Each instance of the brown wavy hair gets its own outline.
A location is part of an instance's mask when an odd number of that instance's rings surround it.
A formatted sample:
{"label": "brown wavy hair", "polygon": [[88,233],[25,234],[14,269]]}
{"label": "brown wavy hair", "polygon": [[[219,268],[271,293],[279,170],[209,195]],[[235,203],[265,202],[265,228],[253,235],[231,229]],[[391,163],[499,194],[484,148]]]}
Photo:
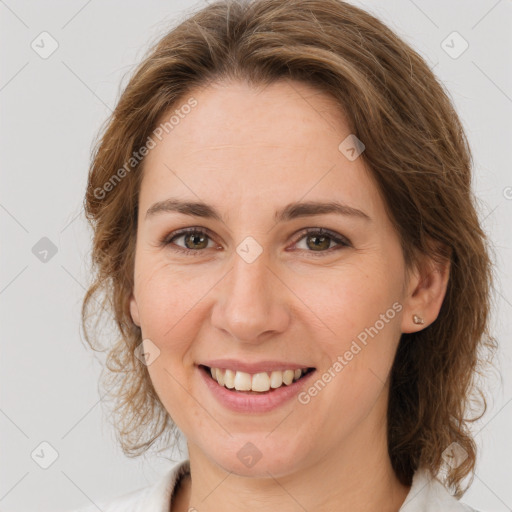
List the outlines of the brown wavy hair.
{"label": "brown wavy hair", "polygon": [[[388,452],[396,475],[403,484],[410,486],[415,469],[424,465],[460,498],[462,480],[475,472],[476,446],[469,424],[482,416],[488,405],[477,378],[491,361],[498,344],[489,332],[493,279],[489,242],[478,220],[476,199],[471,190],[472,157],[464,129],[444,88],[422,57],[376,18],[361,9],[339,0],[220,0],[189,14],[152,46],[125,87],[115,109],[102,128],[93,149],[84,204],[86,216],[93,229],[92,280],[82,304],[82,324],[87,342],[94,350],[108,351],[101,382],[112,396],[117,438],[125,454],[131,458],[142,454],[159,439],[166,446],[177,428],[154,391],[146,366],[135,357],[135,348],[142,342],[141,331],[130,318],[129,299],[134,283],[134,256],[137,226],[138,195],[144,161],[138,150],[146,145],[163,114],[171,111],[194,87],[235,80],[258,86],[288,79],[306,82],[335,99],[352,131],[367,147],[362,155],[384,198],[388,214],[400,236],[407,270],[424,254],[439,260],[449,257],[451,265],[446,294],[437,320],[419,332],[402,334],[390,376],[388,416]],[[98,321],[102,309],[115,319],[117,342],[100,348]],[[454,441],[469,455],[459,467],[444,467],[442,453]]]}

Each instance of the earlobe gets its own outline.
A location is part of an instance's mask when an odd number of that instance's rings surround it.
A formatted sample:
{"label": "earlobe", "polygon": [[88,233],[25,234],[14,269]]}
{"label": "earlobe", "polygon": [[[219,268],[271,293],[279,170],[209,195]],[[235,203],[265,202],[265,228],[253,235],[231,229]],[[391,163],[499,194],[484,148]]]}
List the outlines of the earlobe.
{"label": "earlobe", "polygon": [[140,326],[139,312],[138,308],[134,295],[132,294],[130,298],[130,313],[133,321],[139,328]]}
{"label": "earlobe", "polygon": [[450,268],[450,259],[445,259],[442,263],[431,260],[424,264],[420,275],[416,274],[411,282],[413,288],[409,288],[409,294],[405,299],[405,304],[402,322],[402,333],[409,333],[416,332],[427,327],[435,321],[439,314],[446,292],[448,284]]}

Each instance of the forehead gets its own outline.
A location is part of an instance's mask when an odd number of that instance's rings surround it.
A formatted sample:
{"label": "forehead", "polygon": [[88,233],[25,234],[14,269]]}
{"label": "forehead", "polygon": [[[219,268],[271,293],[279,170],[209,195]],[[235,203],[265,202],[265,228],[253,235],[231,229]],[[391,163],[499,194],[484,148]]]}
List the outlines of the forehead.
{"label": "forehead", "polygon": [[303,198],[307,200],[341,200],[355,207],[364,205],[368,214],[373,217],[379,208],[378,192],[361,158],[351,161],[340,151],[339,144],[352,134],[335,100],[322,92],[302,82],[280,81],[267,86],[256,88],[244,83],[225,83],[194,89],[160,119],[164,122],[192,98],[196,105],[190,109],[183,109],[171,128],[164,132],[145,158],[140,200],[147,209],[150,202],[164,199],[169,195],[198,199],[216,205],[221,210],[249,205],[256,207],[262,203],[276,202],[276,206]]}

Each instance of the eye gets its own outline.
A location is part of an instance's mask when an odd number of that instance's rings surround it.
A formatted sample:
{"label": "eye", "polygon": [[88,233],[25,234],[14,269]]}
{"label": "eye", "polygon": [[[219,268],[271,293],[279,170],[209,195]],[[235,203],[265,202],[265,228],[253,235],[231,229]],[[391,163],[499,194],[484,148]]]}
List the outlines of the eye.
{"label": "eye", "polygon": [[[316,257],[342,248],[351,246],[350,241],[345,237],[329,230],[322,228],[308,228],[299,233],[300,236],[295,240],[294,245],[304,239],[306,248],[299,248],[299,250],[305,251]],[[194,256],[200,255],[203,249],[211,248],[210,242],[215,246],[208,231],[203,228],[193,228],[186,228],[176,231],[165,237],[160,241],[160,246],[173,246],[172,250]],[[184,247],[176,244],[175,241],[183,238]],[[330,247],[333,241],[339,247]]]}
{"label": "eye", "polygon": [[[200,254],[201,249],[208,248],[208,241],[212,242],[208,233],[204,229],[196,228],[186,228],[172,233],[161,241],[162,246],[174,245],[173,250],[180,252],[187,253],[194,256]],[[184,239],[185,248],[175,244],[174,241],[181,238]]]}
{"label": "eye", "polygon": [[[299,237],[294,244],[296,244],[302,240],[304,240],[306,249],[300,248],[298,250],[304,250],[314,257],[323,255],[327,252],[330,253],[334,250],[338,250],[344,247],[350,247],[351,245],[350,241],[341,235],[323,228],[308,228],[300,233]],[[331,247],[331,242],[337,243],[338,247]],[[312,248],[314,250],[307,250]]]}

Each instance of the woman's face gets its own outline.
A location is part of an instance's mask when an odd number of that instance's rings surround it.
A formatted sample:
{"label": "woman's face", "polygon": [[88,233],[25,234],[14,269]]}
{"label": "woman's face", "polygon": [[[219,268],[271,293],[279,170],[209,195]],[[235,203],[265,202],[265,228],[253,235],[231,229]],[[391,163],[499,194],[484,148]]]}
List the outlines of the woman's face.
{"label": "woman's face", "polygon": [[[190,449],[231,472],[248,475],[284,475],[327,459],[379,450],[385,438],[388,377],[400,336],[411,325],[404,316],[409,289],[404,280],[405,270],[399,239],[385,211],[382,200],[350,138],[350,131],[330,98],[303,83],[282,81],[258,90],[239,82],[196,90],[175,107],[180,112],[173,125],[147,154],[140,193],[135,265],[135,285],[131,303],[132,318],[141,328],[152,383],[166,409],[186,437]],[[234,371],[247,369],[242,363],[262,363],[276,386],[282,374],[270,372],[279,368],[316,368],[294,385],[291,399],[271,401],[289,387],[285,384],[263,396],[223,390],[198,366],[217,359],[231,359],[217,364]],[[364,213],[350,214],[288,205],[337,202]],[[175,211],[169,203],[154,208],[154,204],[171,200],[209,205]],[[197,234],[175,233],[184,228],[195,228]],[[192,108],[181,108],[193,96]]]}

